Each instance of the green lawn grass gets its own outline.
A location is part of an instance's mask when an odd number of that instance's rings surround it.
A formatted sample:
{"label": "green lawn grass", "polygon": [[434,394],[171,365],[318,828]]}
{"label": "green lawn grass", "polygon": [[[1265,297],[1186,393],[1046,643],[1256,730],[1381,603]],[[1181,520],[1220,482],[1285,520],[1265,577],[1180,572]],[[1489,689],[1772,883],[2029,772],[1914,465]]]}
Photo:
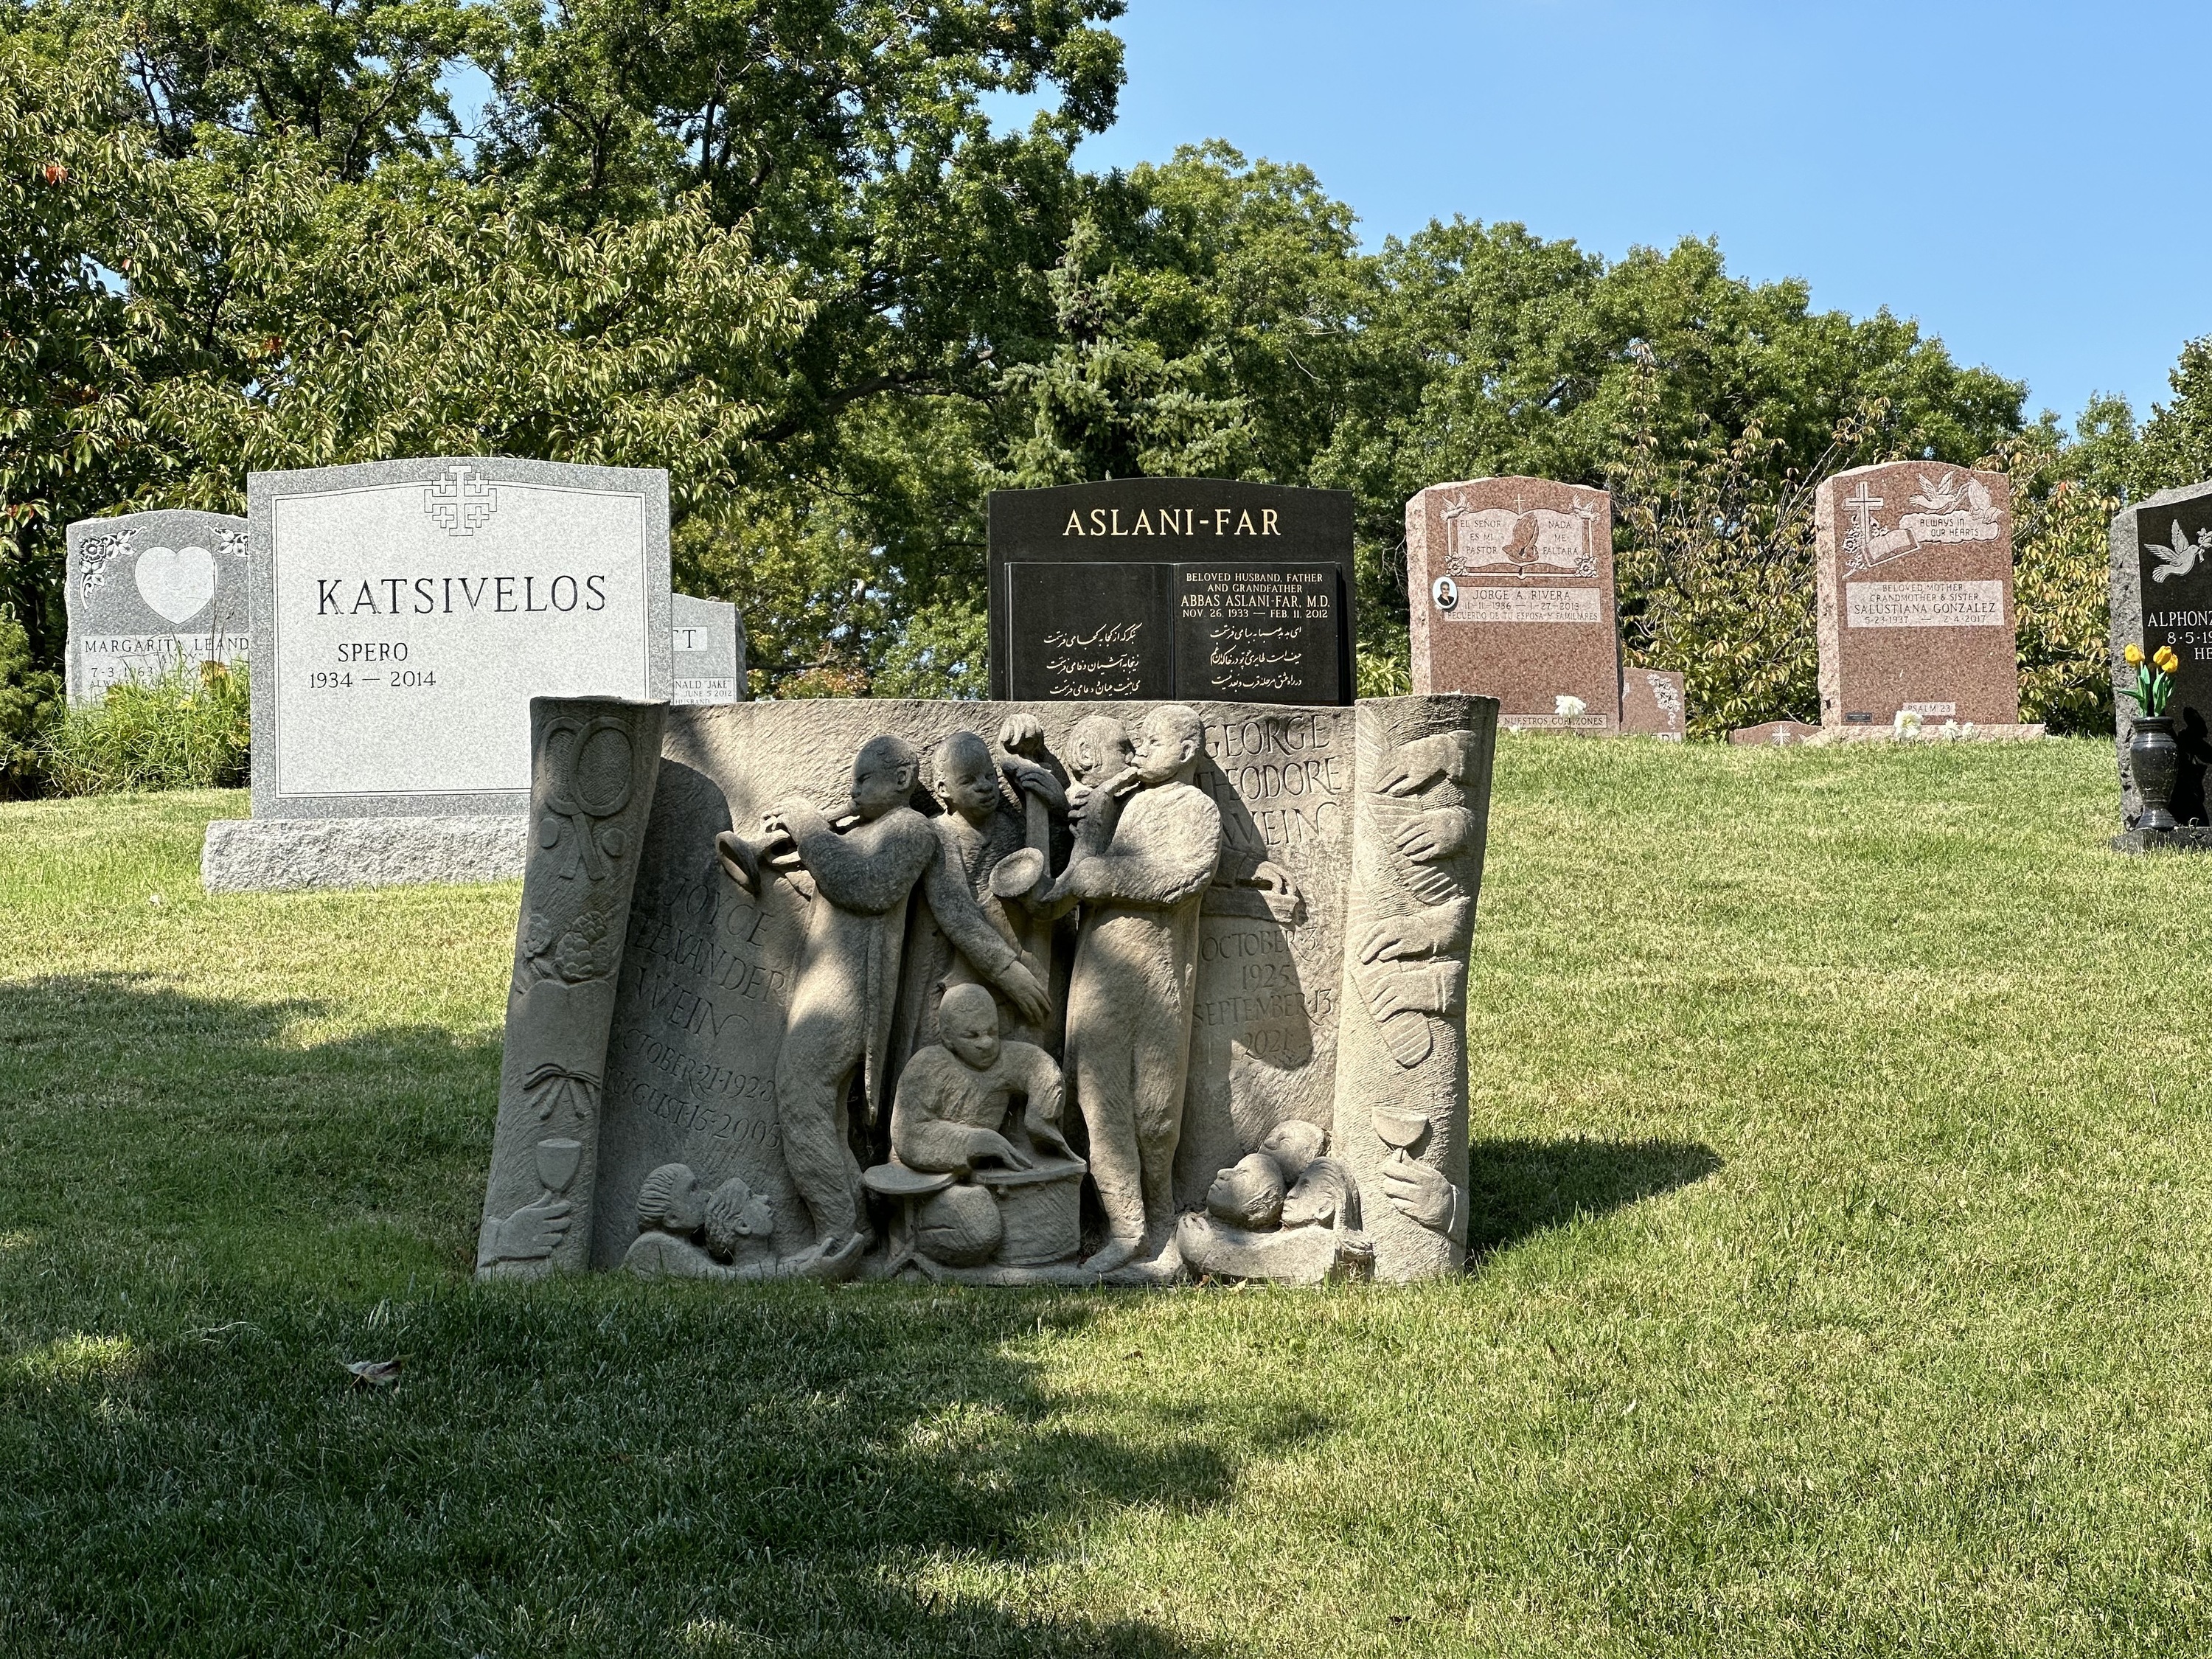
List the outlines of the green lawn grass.
{"label": "green lawn grass", "polygon": [[[195,879],[202,823],[245,801],[215,794],[0,805],[0,1648],[12,1653],[1717,1655],[2192,1653],[2212,1644],[2212,1140],[2209,860],[2109,854],[2115,790],[2107,744],[1765,750],[1525,738],[1503,750],[1472,986],[1477,1264],[1458,1281],[1411,1289],[1089,1293],[580,1283],[478,1289],[467,1277],[493,1111],[514,888],[207,898]],[[342,1360],[406,1356],[396,1395],[351,1389]]]}

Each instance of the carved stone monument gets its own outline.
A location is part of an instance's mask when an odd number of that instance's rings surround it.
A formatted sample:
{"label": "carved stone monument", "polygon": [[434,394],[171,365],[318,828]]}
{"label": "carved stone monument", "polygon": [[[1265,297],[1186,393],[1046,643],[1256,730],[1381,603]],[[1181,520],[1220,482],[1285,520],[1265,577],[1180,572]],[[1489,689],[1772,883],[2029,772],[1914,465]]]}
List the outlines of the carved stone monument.
{"label": "carved stone monument", "polygon": [[135,513],[76,522],[68,527],[64,595],[69,626],[66,655],[66,691],[71,702],[97,701],[111,684],[127,679],[150,681],[179,666],[191,670],[207,661],[236,662],[248,657],[247,520],[233,516],[179,509]]}
{"label": "carved stone monument", "polygon": [[1143,477],[992,495],[989,506],[990,657],[994,696],[1017,698],[1158,698],[1327,705],[1348,702],[1353,684],[1353,554],[1352,495],[1221,480]]}
{"label": "carved stone monument", "polygon": [[2124,659],[2125,647],[2138,644],[2146,654],[2167,645],[2179,659],[2167,712],[2173,723],[2179,763],[2170,809],[2186,841],[2200,840],[2189,828],[2212,823],[2212,800],[2208,800],[2207,776],[2212,770],[2212,482],[2161,491],[2119,513],[2112,522],[2110,535],[2111,651],[2124,825],[2134,832],[2143,808],[2127,759],[2135,704],[2120,691],[2136,690],[2136,675]]}
{"label": "carved stone monument", "polygon": [[746,695],[745,635],[735,604],[676,593],[672,595],[672,702],[678,705],[720,703],[743,700]]}
{"label": "carved stone monument", "polygon": [[[769,702],[669,709],[586,698],[538,700],[532,839],[479,1263],[488,1274],[597,1267],[715,1279],[911,1274],[984,1283],[1169,1283],[1185,1277],[1406,1279],[1449,1272],[1463,1260],[1467,1224],[1466,968],[1482,865],[1497,704],[1443,696],[1322,708],[1229,703]],[[655,738],[658,774],[617,766]]]}
{"label": "carved stone monument", "polygon": [[[1417,694],[1465,691],[1498,697],[1507,726],[1610,733],[1619,730],[1620,669],[1613,575],[1610,495],[1604,490],[1534,478],[1505,477],[1431,486],[1409,500],[1406,512],[1413,688]],[[1583,713],[1561,712],[1562,697],[1581,702]]]}
{"label": "carved stone monument", "polygon": [[2019,723],[2009,479],[1999,473],[1909,460],[1845,471],[1822,482],[1815,497],[1821,723],[1826,726],[1890,726],[1901,711],[1933,724],[1948,720],[2010,727]]}
{"label": "carved stone monument", "polygon": [[1686,730],[1686,703],[1684,676],[1680,672],[1626,667],[1622,672],[1620,696],[1620,730],[1623,735],[1644,735],[1677,743],[1685,740]]}
{"label": "carved stone monument", "polygon": [[211,823],[203,855],[203,879],[210,890],[510,878],[520,872],[531,780],[530,698],[541,694],[668,699],[672,682],[666,477],[663,472],[486,458],[407,460],[249,476],[254,679],[251,819]]}

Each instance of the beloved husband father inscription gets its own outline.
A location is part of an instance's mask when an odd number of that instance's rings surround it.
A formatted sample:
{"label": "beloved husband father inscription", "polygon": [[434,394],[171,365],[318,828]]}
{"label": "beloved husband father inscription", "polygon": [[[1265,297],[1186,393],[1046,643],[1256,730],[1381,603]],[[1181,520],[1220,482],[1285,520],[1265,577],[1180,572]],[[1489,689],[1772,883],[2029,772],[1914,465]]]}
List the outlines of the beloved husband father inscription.
{"label": "beloved husband father inscription", "polygon": [[[916,1275],[998,1284],[1431,1277],[1462,1262],[1467,1228],[1466,974],[1482,866],[1498,706],[1491,698],[1438,696],[1317,709],[1230,703],[770,702],[670,709],[590,698],[536,702],[532,836],[478,1269],[496,1277],[590,1267],[714,1279]],[[658,741],[658,770],[632,763]]]}

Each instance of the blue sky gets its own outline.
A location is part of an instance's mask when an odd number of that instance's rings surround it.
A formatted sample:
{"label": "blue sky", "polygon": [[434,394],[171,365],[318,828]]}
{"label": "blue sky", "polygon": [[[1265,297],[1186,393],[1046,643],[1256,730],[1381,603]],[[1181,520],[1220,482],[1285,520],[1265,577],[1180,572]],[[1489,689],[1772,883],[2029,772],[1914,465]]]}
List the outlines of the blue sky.
{"label": "blue sky", "polygon": [[2203,72],[2212,54],[2212,3],[2148,0],[1802,3],[1800,0],[1135,0],[1114,27],[1126,43],[1128,78],[1116,127],[1086,142],[1078,159],[1091,169],[1166,158],[1178,144],[1218,136],[1251,155],[1304,163],[1356,212],[1370,246],[1443,216],[1513,220],[1612,257],[1632,246],[1716,235],[1733,271],[1753,279],[1805,278],[1816,307],[1913,316],[1960,358],[2028,381],[2030,414],[2051,406],[2069,420],[2094,390],[2123,392],[2144,415],[2186,337],[2212,332],[2212,112]]}

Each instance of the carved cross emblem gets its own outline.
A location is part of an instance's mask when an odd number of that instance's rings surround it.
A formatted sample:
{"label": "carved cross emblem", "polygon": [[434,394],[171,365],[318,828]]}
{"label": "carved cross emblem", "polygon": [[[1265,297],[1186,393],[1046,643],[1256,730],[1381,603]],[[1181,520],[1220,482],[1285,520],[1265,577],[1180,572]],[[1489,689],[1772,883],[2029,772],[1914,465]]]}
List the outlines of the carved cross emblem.
{"label": "carved cross emblem", "polygon": [[[1884,498],[1873,496],[1869,481],[1862,479],[1854,495],[1847,498],[1844,504],[1851,515],[1852,526],[1846,535],[1844,550],[1847,553],[1863,552],[1871,547],[1874,530],[1873,510],[1885,505]],[[1854,562],[1850,568],[1858,568],[1861,562]]]}
{"label": "carved cross emblem", "polygon": [[498,507],[496,489],[465,465],[455,464],[434,484],[424,488],[424,511],[448,534],[470,537],[486,522]]}

